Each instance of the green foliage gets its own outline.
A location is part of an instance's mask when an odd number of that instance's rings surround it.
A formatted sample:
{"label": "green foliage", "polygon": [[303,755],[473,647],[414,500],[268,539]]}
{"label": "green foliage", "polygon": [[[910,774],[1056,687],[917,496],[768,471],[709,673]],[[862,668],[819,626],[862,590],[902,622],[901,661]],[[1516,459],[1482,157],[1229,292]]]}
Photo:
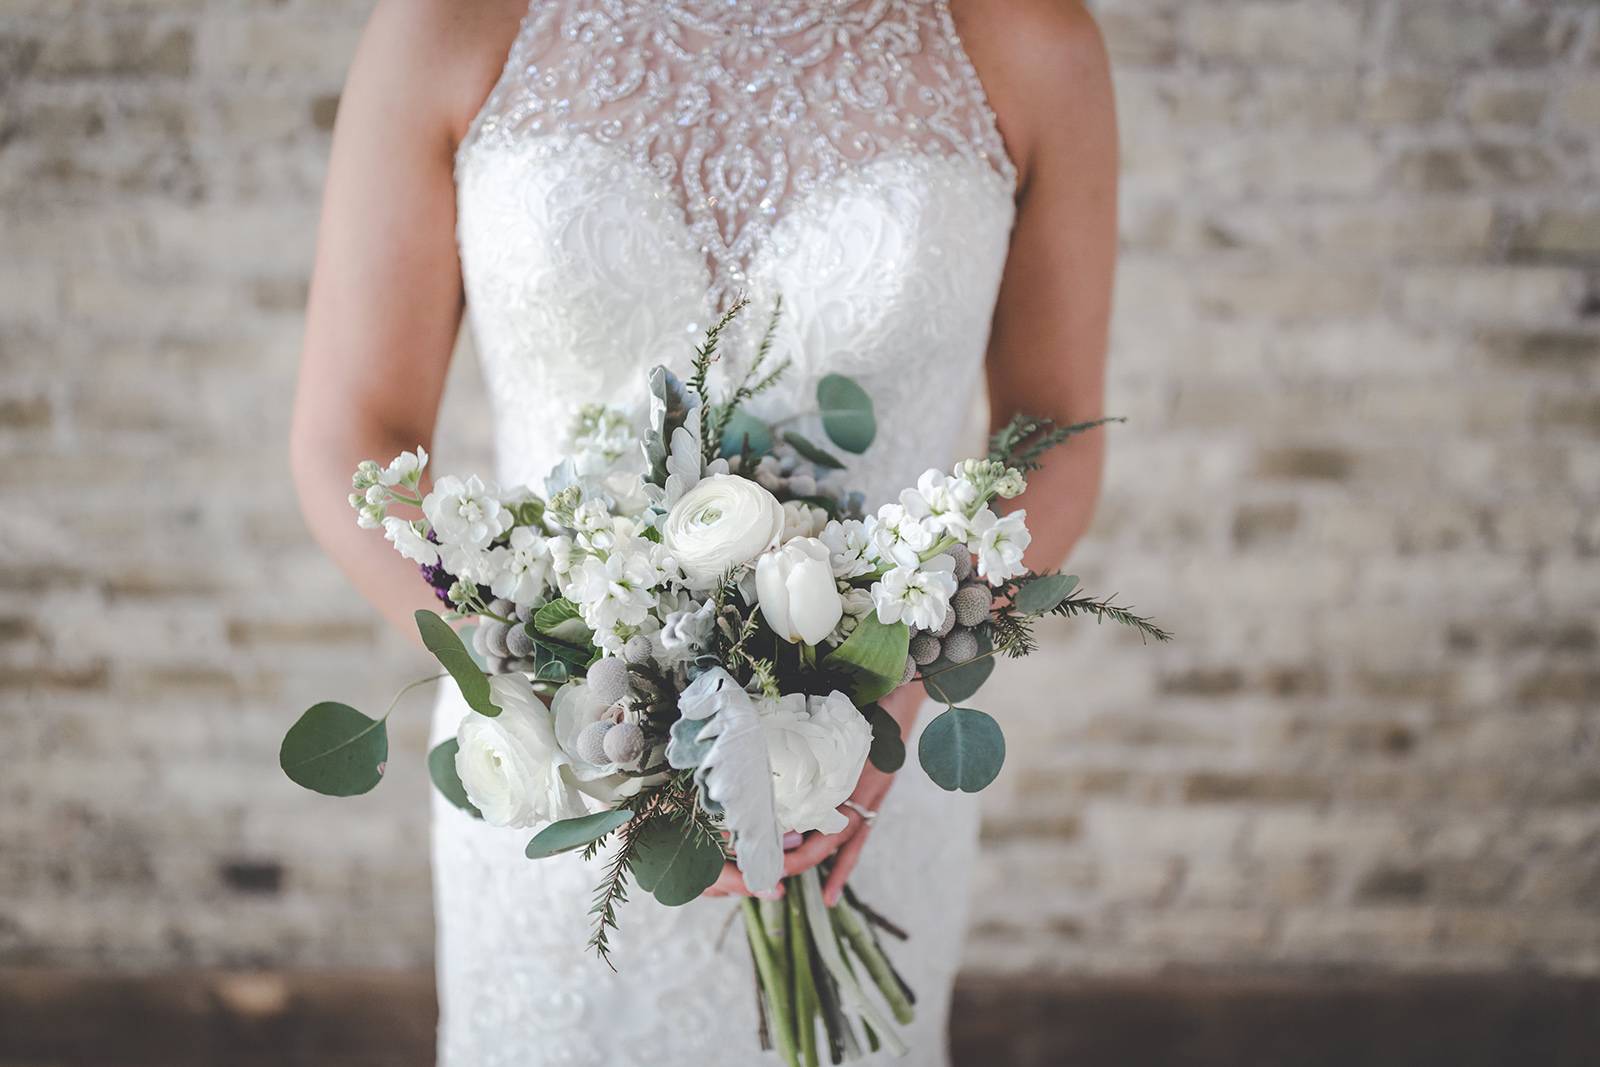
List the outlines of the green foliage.
{"label": "green foliage", "polygon": [[455,738],[451,738],[436,746],[428,753],[427,762],[430,777],[435,787],[451,804],[477,818],[481,818],[481,813],[471,802],[456,770],[455,761],[460,745]]}
{"label": "green foliage", "polygon": [[488,678],[478,666],[454,630],[434,612],[427,610],[417,610],[414,617],[424,644],[456,682],[468,706],[480,714],[491,717],[497,716],[500,709],[492,703]]}
{"label": "green foliage", "polygon": [[943,703],[954,704],[971,698],[987,682],[995,667],[992,651],[993,647],[986,626],[975,631],[979,647],[978,657],[961,664],[952,664],[942,656],[922,670],[921,675],[929,694]]}
{"label": "green foliage", "polygon": [[626,824],[633,816],[633,812],[625,807],[555,822],[544,828],[529,841],[524,853],[531,859],[543,858],[585,847],[598,842],[613,831]]}
{"label": "green foliage", "polygon": [[770,451],[774,440],[771,428],[767,423],[741,410],[737,410],[730,413],[719,435],[721,454],[730,457],[744,454],[747,450],[753,455],[759,456]]}
{"label": "green foliage", "polygon": [[820,467],[831,469],[844,469],[845,464],[830,453],[814,444],[801,434],[792,431],[784,433],[783,440],[805,459]]}
{"label": "green foliage", "polygon": [[633,864],[633,873],[640,887],[652,893],[665,906],[681,906],[699,897],[719,876],[725,858],[722,849],[713,840],[676,820],[654,819],[637,833]]}
{"label": "green foliage", "polygon": [[288,731],[280,747],[280,765],[289,778],[305,788],[328,796],[352,796],[369,792],[382,780],[388,753],[388,740],[384,721],[372,719],[350,706],[336,702],[321,702],[309,708]]}
{"label": "green foliage", "polygon": [[816,392],[824,430],[830,440],[841,449],[856,454],[864,453],[875,439],[876,427],[873,405],[870,397],[854,380],[838,374],[828,374],[819,381]]}
{"label": "green foliage", "polygon": [[582,619],[577,605],[569,599],[559,598],[542,605],[533,615],[531,636],[537,637],[543,635],[565,644],[586,647],[592,644],[594,634]]}
{"label": "green foliage", "polygon": [[1039,469],[1044,454],[1073,436],[1109,423],[1127,421],[1121,417],[1102,418],[1060,427],[1051,419],[1018,414],[1013,416],[1009,423],[990,437],[989,458],[1019,469],[1025,473]]}
{"label": "green foliage", "polygon": [[878,620],[875,613],[869,613],[861,618],[848,638],[824,658],[824,665],[846,672],[852,678],[852,697],[858,705],[878,700],[898,686],[905,671],[910,635],[909,627],[904,623],[884,624]]}
{"label": "green foliage", "polygon": [[1005,754],[1004,736],[997,722],[989,715],[971,708],[951,707],[930,722],[924,730],[919,743],[919,760],[931,779],[942,788],[973,793],[980,791],[993,781],[1003,765]]}
{"label": "green foliage", "polygon": [[873,702],[860,709],[868,720],[872,730],[872,741],[869,753],[869,759],[873,766],[886,773],[894,773],[904,765],[906,750],[899,725],[893,717],[879,705]]}
{"label": "green foliage", "polygon": [[1040,615],[1054,610],[1078,586],[1078,577],[1070,575],[1050,574],[1023,579],[1012,602],[1018,611],[1026,615]]}

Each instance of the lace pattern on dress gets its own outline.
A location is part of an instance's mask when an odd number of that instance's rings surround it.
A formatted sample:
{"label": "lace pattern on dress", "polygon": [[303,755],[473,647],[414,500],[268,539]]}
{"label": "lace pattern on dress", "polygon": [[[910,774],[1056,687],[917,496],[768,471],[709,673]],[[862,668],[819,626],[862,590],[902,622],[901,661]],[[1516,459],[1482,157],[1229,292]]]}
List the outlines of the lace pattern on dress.
{"label": "lace pattern on dress", "polygon": [[710,268],[712,307],[724,307],[746,285],[748,265],[788,202],[829,182],[846,169],[892,153],[980,160],[1012,190],[1017,177],[974,69],[961,44],[946,0],[730,3],[725,0],[618,0],[549,4],[534,0],[511,50],[505,70],[461,147],[458,160],[486,141],[507,145],[546,135],[583,136],[618,148],[670,190]]}

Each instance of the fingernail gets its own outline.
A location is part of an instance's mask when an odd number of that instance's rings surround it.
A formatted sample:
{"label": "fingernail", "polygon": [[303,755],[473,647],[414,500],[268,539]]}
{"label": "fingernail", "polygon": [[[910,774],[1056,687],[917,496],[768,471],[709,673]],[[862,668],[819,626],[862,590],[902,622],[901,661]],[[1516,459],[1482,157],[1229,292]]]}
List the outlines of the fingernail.
{"label": "fingernail", "polygon": [[828,893],[825,897],[825,903],[827,907],[832,908],[838,903],[839,893],[836,891]]}
{"label": "fingernail", "polygon": [[804,835],[795,831],[789,831],[784,834],[782,841],[782,846],[785,851],[793,850],[801,845],[804,840]]}

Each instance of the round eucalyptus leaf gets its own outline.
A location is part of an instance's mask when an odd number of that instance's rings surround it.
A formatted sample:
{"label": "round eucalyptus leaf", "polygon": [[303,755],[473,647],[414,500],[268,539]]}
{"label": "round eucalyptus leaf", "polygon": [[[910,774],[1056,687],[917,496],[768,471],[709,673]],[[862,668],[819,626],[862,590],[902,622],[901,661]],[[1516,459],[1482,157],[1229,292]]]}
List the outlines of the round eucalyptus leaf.
{"label": "round eucalyptus leaf", "polygon": [[952,707],[932,720],[924,730],[919,743],[919,760],[931,779],[943,789],[976,793],[992,782],[1002,767],[1005,755],[1004,735],[997,722],[989,715],[971,708]]}
{"label": "round eucalyptus leaf", "polygon": [[720,446],[721,454],[728,457],[737,456],[743,453],[747,442],[752,453],[758,456],[770,451],[773,444],[772,430],[767,423],[741,410],[736,410],[728,420],[723,430]]}
{"label": "round eucalyptus leaf", "polygon": [[698,830],[686,828],[668,819],[658,818],[648,823],[640,833],[635,845],[633,871],[639,886],[654,895],[665,906],[680,906],[697,898],[714,883],[721,871],[724,860],[723,850]]}
{"label": "round eucalyptus leaf", "polygon": [[814,444],[810,440],[795,432],[785,432],[784,441],[792,447],[802,457],[820,467],[831,469],[844,469],[844,463],[827,451]]}
{"label": "round eucalyptus leaf", "polygon": [[457,772],[455,762],[459,746],[457,739],[451,738],[434,747],[428,754],[427,763],[430,778],[441,795],[453,805],[476,818],[481,818],[481,813],[471,802]]}
{"label": "round eucalyptus leaf", "polygon": [[992,642],[985,627],[977,631],[979,657],[962,664],[953,664],[942,656],[924,668],[921,672],[926,689],[936,700],[953,705],[969,699],[985,684],[995,669],[995,658],[991,654]]}
{"label": "round eucalyptus leaf", "polygon": [[873,442],[876,432],[876,423],[871,398],[854,380],[838,374],[828,374],[820,380],[817,387],[817,398],[824,430],[830,440],[841,449],[856,454],[863,453]]}
{"label": "round eucalyptus leaf", "polygon": [[902,767],[905,761],[906,751],[899,724],[884,708],[874,702],[861,709],[867,717],[872,730],[872,740],[868,758],[873,766],[886,773],[894,773]]}
{"label": "round eucalyptus leaf", "polygon": [[625,824],[633,817],[633,812],[625,807],[552,823],[533,837],[526,846],[525,853],[529,859],[543,858],[584,847]]}
{"label": "round eucalyptus leaf", "polygon": [[1040,615],[1052,611],[1074,591],[1078,584],[1078,576],[1070,575],[1052,574],[1035,577],[1021,584],[1014,602],[1018,611],[1028,615]]}
{"label": "round eucalyptus leaf", "polygon": [[383,778],[388,752],[388,740],[384,721],[372,719],[354,708],[338,702],[321,702],[309,708],[286,733],[280,749],[280,765],[291,780],[308,789],[329,796],[349,796],[363,794],[374,788]]}

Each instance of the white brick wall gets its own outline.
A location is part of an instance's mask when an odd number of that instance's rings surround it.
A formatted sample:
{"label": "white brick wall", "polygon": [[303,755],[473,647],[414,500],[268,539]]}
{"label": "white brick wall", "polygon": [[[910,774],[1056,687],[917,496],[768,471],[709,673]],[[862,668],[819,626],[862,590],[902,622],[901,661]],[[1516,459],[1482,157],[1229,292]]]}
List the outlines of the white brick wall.
{"label": "white brick wall", "polygon": [[[1082,625],[1053,632],[1048,655],[1008,667],[982,703],[1006,716],[1014,756],[985,805],[989,844],[970,955],[978,969],[1135,972],[1167,965],[1600,968],[1600,12],[1592,3],[1401,0],[1105,0],[1097,6],[1115,56],[1125,142],[1124,244],[1109,406],[1133,421],[1112,434],[1107,497],[1074,566],[1091,588],[1117,590],[1179,631],[1169,649]],[[293,510],[283,442],[327,131],[364,2],[12,2],[0,14],[0,634],[0,963],[414,965],[432,952],[422,819],[423,699],[397,718],[392,780],[370,798],[339,804],[300,793],[273,766],[280,733],[307,702],[326,695],[375,706],[418,665],[320,558]],[[460,418],[478,386],[466,357],[455,367],[440,462],[458,469],[482,462],[484,439]]]}

